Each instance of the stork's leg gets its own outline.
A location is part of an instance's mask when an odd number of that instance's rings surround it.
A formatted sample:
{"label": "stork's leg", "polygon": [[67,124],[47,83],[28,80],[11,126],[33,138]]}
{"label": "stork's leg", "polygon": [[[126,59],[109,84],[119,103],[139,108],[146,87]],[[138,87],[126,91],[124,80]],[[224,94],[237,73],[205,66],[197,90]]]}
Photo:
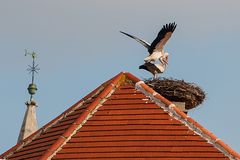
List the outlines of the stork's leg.
{"label": "stork's leg", "polygon": [[152,80],[156,79],[155,78],[155,74],[153,74]]}
{"label": "stork's leg", "polygon": [[157,74],[154,74],[154,78],[152,79],[157,79],[158,78]]}

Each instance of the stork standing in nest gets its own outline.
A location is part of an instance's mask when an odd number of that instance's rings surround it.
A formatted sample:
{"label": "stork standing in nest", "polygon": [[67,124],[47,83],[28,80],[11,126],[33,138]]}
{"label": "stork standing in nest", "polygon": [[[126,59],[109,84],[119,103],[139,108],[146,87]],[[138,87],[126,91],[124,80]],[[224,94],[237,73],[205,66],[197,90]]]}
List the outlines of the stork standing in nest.
{"label": "stork standing in nest", "polygon": [[122,33],[134,39],[148,49],[149,55],[144,59],[145,63],[152,62],[154,62],[158,60],[162,63],[164,63],[163,60],[164,54],[167,52],[164,52],[164,46],[168,40],[169,40],[177,25],[175,22],[173,23],[165,24],[159,32],[157,36],[154,41],[150,44],[144,40],[141,39],[127,33],[120,31]]}
{"label": "stork standing in nest", "polygon": [[168,63],[168,58],[169,54],[167,53],[165,53],[161,58],[162,62],[159,64],[154,64],[150,62],[147,62],[140,66],[139,65],[139,69],[143,69],[148,71],[153,74],[153,79],[157,79],[158,78],[158,74],[163,73],[165,70]]}

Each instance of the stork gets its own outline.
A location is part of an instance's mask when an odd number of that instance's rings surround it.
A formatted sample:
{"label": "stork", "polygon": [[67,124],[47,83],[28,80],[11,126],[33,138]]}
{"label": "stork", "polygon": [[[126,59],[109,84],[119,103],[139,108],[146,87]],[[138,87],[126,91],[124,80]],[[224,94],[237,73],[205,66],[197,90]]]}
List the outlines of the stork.
{"label": "stork", "polygon": [[121,33],[126,35],[134,39],[148,49],[149,55],[144,59],[145,63],[152,62],[156,62],[154,61],[158,60],[162,63],[164,63],[162,57],[163,57],[165,52],[164,53],[164,49],[163,51],[164,46],[168,40],[169,40],[177,25],[178,24],[173,23],[165,24],[159,32],[157,36],[154,41],[150,44],[144,40],[136,37],[127,33],[120,31]]}
{"label": "stork", "polygon": [[143,65],[139,66],[139,69],[143,69],[148,71],[153,74],[153,79],[156,79],[158,74],[159,74],[164,72],[168,63],[168,58],[169,54],[167,53],[165,53],[162,58],[162,62],[159,64],[154,64],[150,62],[145,62]]}

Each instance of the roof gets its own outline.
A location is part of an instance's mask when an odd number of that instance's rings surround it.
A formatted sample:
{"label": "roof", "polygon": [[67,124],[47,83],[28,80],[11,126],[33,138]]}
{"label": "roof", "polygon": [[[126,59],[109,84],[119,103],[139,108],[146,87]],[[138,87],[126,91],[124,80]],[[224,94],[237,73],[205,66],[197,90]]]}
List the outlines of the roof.
{"label": "roof", "polygon": [[174,104],[163,97],[148,86],[142,81],[130,73],[121,72],[116,76],[101,85],[88,95],[65,111],[57,117],[30,136],[19,143],[15,146],[4,153],[0,157],[1,158],[18,160],[19,159],[39,159],[43,160],[48,159],[105,159],[122,159],[127,160],[142,159],[146,160],[163,159],[204,159],[240,159],[240,155],[186,114],[178,109]]}

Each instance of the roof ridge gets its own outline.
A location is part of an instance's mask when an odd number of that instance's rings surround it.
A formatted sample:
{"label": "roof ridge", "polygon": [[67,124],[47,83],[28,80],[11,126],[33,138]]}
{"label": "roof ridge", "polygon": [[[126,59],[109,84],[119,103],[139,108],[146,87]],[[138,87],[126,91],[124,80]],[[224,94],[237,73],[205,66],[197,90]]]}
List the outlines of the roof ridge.
{"label": "roof ridge", "polygon": [[135,88],[144,94],[157,104],[158,106],[162,108],[172,117],[180,121],[190,129],[213,145],[216,148],[220,151],[225,155],[231,159],[240,159],[240,155],[221,140],[218,138],[212,133],[202,126],[196,121],[187,115],[178,108],[177,109],[176,105],[162,96],[146,84],[141,80],[130,73],[125,73],[127,77],[135,82]]}
{"label": "roof ridge", "polygon": [[42,160],[51,159],[60,149],[61,151],[61,147],[65,145],[71,138],[86,122],[97,110],[98,108],[102,106],[102,105],[107,99],[115,90],[115,88],[119,85],[120,85],[122,78],[124,78],[125,77],[122,71],[120,73],[110,80],[108,84],[105,86],[101,92],[87,108],[71,125],[51,146],[40,158],[40,160]]}
{"label": "roof ridge", "polygon": [[98,87],[84,97],[80,100],[74,104],[69,108],[63,112],[55,118],[53,119],[38,130],[32,134],[28,137],[24,139],[18,143],[13,147],[8,150],[0,155],[0,158],[6,158],[10,156],[15,152],[22,148],[28,144],[41,135],[41,133],[46,132],[52,126],[57,123],[68,115],[73,111],[80,107],[84,104],[84,102],[88,101],[89,98],[93,97],[101,92],[108,83],[113,80],[116,76],[103,83]]}

